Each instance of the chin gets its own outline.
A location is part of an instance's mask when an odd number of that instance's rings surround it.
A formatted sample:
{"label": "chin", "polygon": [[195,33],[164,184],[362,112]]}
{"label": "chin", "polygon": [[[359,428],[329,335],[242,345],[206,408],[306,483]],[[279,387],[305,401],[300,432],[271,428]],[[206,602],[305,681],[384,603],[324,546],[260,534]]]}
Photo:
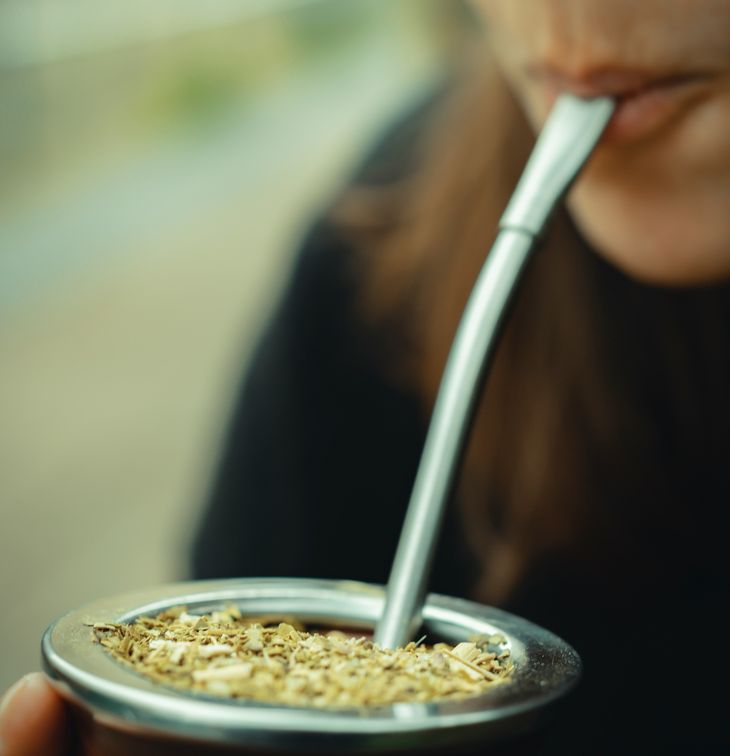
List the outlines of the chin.
{"label": "chin", "polygon": [[646,252],[640,249],[620,250],[605,250],[595,246],[596,251],[608,262],[627,276],[641,283],[658,287],[687,288],[705,287],[722,284],[730,281],[730,273],[725,266],[708,262],[704,264],[694,260],[683,259],[679,256],[672,257],[668,254],[659,258],[650,251]]}
{"label": "chin", "polygon": [[668,207],[665,211],[643,212],[636,206],[611,207],[609,203],[582,202],[580,196],[573,196],[569,204],[570,212],[582,236],[599,255],[627,276],[642,283],[666,287],[697,287],[730,282],[730,228],[725,215],[719,223],[717,218],[702,218],[702,212],[690,213]]}
{"label": "chin", "polygon": [[[577,226],[588,243],[603,259],[629,277],[641,283],[664,287],[705,287],[730,281],[730,247],[722,250],[705,249],[699,244],[676,245],[669,244],[658,246],[649,238],[625,240],[617,240],[614,234],[604,234],[590,229],[577,222]],[[688,249],[696,253],[688,255]]]}

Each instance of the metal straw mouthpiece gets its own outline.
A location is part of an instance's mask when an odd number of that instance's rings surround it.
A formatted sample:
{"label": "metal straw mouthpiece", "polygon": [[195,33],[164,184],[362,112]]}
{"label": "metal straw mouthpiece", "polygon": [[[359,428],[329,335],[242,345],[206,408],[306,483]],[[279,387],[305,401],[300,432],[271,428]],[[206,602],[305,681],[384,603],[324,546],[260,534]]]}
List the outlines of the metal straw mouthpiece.
{"label": "metal straw mouthpiece", "polygon": [[438,393],[415,482],[390,575],[383,614],[376,628],[374,639],[381,646],[391,648],[403,645],[410,640],[420,624],[428,577],[443,516],[466,440],[478,393],[497,339],[498,332],[509,302],[532,251],[555,206],[568,189],[595,147],[613,112],[615,104],[611,97],[586,100],[565,93],[559,97],[540,134],[515,191],[500,221],[498,235],[477,280],[459,325]]}

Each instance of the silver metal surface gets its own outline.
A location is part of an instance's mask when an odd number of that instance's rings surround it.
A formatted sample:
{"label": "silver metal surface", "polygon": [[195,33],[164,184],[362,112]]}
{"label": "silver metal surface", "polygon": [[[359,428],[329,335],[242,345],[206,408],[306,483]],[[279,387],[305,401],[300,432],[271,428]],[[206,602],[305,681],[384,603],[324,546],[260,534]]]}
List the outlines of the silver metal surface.
{"label": "silver metal surface", "polygon": [[516,189],[500,222],[500,231],[482,269],[463,314],[444,372],[388,583],[386,604],[375,634],[376,643],[391,648],[402,645],[412,638],[417,626],[441,523],[471,422],[477,395],[494,349],[502,320],[530,255],[552,211],[590,155],[613,112],[614,102],[609,98],[586,100],[563,94],[557,101],[539,137]]}
{"label": "silver metal surface", "polygon": [[604,97],[587,100],[565,93],[558,98],[538,138],[515,190],[500,221],[500,228],[520,229],[535,237],[541,234],[556,204],[568,189],[589,157],[609,121],[615,107],[615,102],[612,98]]}
{"label": "silver metal surface", "polygon": [[400,704],[386,707],[327,710],[226,700],[169,688],[150,681],[113,659],[100,645],[92,641],[91,623],[127,621],[177,605],[186,605],[191,613],[202,613],[234,602],[245,615],[292,615],[307,623],[372,630],[383,609],[385,592],[382,587],[349,582],[283,579],[237,579],[177,584],[98,601],[63,617],[48,628],[41,642],[45,668],[62,695],[84,709],[104,727],[133,737],[188,738],[203,744],[234,746],[241,751],[257,748],[302,752],[365,751],[415,751],[438,743],[447,747],[511,735],[535,725],[548,706],[572,688],[580,674],[580,661],[573,649],[553,634],[521,618],[488,606],[431,594],[423,607],[424,629],[430,643],[440,639],[455,643],[477,634],[503,634],[515,665],[514,680],[482,695],[460,701],[437,704]]}

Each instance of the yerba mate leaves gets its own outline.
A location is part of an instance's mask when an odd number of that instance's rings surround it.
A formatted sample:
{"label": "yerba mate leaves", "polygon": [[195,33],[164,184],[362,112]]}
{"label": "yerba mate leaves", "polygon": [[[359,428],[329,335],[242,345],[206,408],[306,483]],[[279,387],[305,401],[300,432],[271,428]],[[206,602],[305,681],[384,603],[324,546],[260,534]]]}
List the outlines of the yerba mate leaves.
{"label": "yerba mate leaves", "polygon": [[93,635],[115,658],[155,681],[197,693],[289,705],[338,708],[388,705],[396,703],[453,700],[481,694],[494,686],[508,682],[513,669],[508,650],[499,648],[506,642],[500,635],[459,643],[455,648],[441,642],[431,647],[412,642],[396,650],[382,649],[366,637],[357,637],[335,630],[323,633],[307,631],[294,620],[274,624],[275,617],[244,618],[235,606],[206,615],[191,615],[182,606],[153,617],[140,617],[132,624],[94,624]]}

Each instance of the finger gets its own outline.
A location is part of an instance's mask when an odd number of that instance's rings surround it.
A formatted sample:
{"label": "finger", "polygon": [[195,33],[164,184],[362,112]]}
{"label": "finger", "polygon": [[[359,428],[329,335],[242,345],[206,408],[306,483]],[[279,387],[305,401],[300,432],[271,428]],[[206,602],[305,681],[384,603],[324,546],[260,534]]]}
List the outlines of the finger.
{"label": "finger", "polygon": [[0,756],[63,756],[67,751],[68,733],[67,715],[64,704],[42,673],[33,673],[24,677],[7,692],[0,705]]}

